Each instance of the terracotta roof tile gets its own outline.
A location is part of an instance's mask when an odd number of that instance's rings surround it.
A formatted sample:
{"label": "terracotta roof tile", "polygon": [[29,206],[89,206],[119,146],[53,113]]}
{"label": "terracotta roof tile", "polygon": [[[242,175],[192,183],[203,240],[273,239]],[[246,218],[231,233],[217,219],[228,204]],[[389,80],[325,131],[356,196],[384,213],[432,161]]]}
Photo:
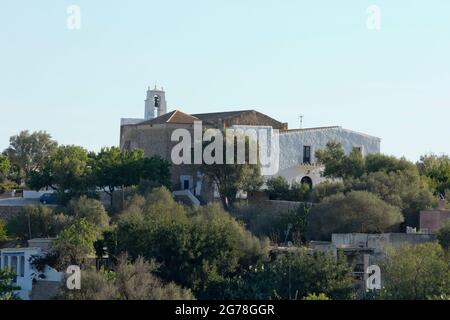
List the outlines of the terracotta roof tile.
{"label": "terracotta roof tile", "polygon": [[200,121],[200,119],[196,118],[197,117],[182,112],[178,110],[173,111],[165,114],[156,118],[139,123],[138,125],[155,124],[173,123],[184,124],[193,124],[195,120],[196,121]]}

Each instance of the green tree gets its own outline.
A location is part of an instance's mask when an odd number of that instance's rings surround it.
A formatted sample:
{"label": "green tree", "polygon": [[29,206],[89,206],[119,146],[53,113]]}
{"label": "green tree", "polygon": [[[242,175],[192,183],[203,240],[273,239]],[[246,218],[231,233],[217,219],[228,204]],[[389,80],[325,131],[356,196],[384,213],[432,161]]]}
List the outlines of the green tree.
{"label": "green tree", "polygon": [[0,300],[13,300],[17,299],[14,293],[14,291],[19,290],[20,288],[11,284],[11,280],[13,279],[14,275],[14,273],[9,270],[5,269],[0,269]]}
{"label": "green tree", "polygon": [[416,168],[409,170],[385,172],[386,171],[378,171],[364,175],[360,178],[346,181],[347,189],[352,190],[368,191],[376,195],[386,202],[401,209],[405,219],[406,226],[417,227],[419,224],[419,215],[420,211],[434,206],[437,201],[430,190],[428,183],[418,173]]}
{"label": "green tree", "polygon": [[344,193],[346,190],[344,183],[340,182],[325,181],[320,183],[315,186],[314,187],[311,194],[311,198],[312,202],[321,202],[324,198],[340,193]]}
{"label": "green tree", "polygon": [[142,179],[153,183],[153,186],[170,186],[170,163],[159,157],[144,158],[144,152],[141,150],[127,151],[114,147],[110,148],[103,148],[98,154],[93,157],[93,172],[96,185],[104,190],[110,197],[112,207],[113,203],[113,195],[117,187],[128,187],[139,184]]}
{"label": "green tree", "polygon": [[94,255],[95,253],[94,242],[100,239],[100,231],[96,226],[88,222],[84,217],[76,220],[66,229],[59,233],[57,239],[53,242],[52,247],[59,257],[59,266],[67,266],[73,264],[79,265],[84,261],[86,257]]}
{"label": "green tree", "polygon": [[56,185],[55,185],[53,181],[53,177],[50,171],[51,169],[48,163],[46,163],[42,169],[43,170],[37,171],[32,171],[29,175],[26,181],[27,186],[31,189],[34,190],[38,191],[44,188],[50,187],[56,190],[58,189]]}
{"label": "green tree", "polygon": [[0,182],[2,182],[5,178],[11,167],[11,165],[8,157],[1,154],[0,155]]}
{"label": "green tree", "polygon": [[65,204],[71,197],[88,193],[94,188],[94,181],[92,177],[92,169],[91,160],[87,151],[83,148],[78,146],[69,145],[67,146],[60,146],[47,158],[42,170],[33,172],[30,176],[28,184],[37,190],[48,186],[57,190],[57,196],[58,200],[61,204]]}
{"label": "green tree", "polygon": [[49,159],[49,166],[53,182],[58,186],[58,190],[62,192],[65,190],[69,190],[72,192],[83,191],[87,189],[87,183],[86,178],[90,171],[88,153],[84,148],[77,146],[61,146],[56,151]]}
{"label": "green tree", "polygon": [[284,199],[289,192],[290,190],[290,186],[286,179],[282,176],[278,176],[268,179],[266,183],[267,187],[267,191],[266,192],[271,200],[280,200]]}
{"label": "green tree", "polygon": [[383,288],[380,297],[386,299],[417,300],[432,299],[438,296],[450,294],[450,265],[441,246],[437,243],[425,243],[416,245],[405,244],[396,249],[392,248],[387,250],[386,257],[380,266],[382,273]]}
{"label": "green tree", "polygon": [[82,196],[77,199],[73,199],[68,203],[67,213],[72,216],[76,219],[80,219],[84,218],[89,223],[97,227],[100,231],[106,230],[109,226],[109,217],[102,203],[95,199],[87,198],[86,196]]}
{"label": "green tree", "polygon": [[341,144],[335,141],[331,141],[326,144],[326,148],[323,150],[317,150],[315,154],[318,162],[325,166],[324,172],[324,176],[331,177],[335,178],[344,176],[343,163],[345,159],[345,154],[343,148]]}
{"label": "green tree", "polygon": [[98,271],[93,268],[82,270],[82,284],[80,290],[68,290],[65,284],[61,286],[60,291],[55,298],[58,300],[118,300],[120,296],[118,291],[114,283],[115,273],[112,271],[107,271],[103,269]]}
{"label": "green tree", "polygon": [[307,232],[308,238],[316,240],[330,240],[332,233],[380,233],[395,230],[404,219],[399,209],[386,203],[375,195],[364,191],[353,191],[345,195],[341,193],[324,199],[320,204],[312,207],[308,216],[308,221]]}
{"label": "green tree", "polygon": [[443,248],[448,249],[450,248],[450,219],[447,219],[438,231],[437,234],[437,238],[439,242]]}
{"label": "green tree", "polygon": [[257,265],[241,273],[237,276],[215,283],[210,288],[209,296],[219,299],[261,299],[266,300],[271,299],[295,299],[299,300],[309,296],[323,294],[332,299],[350,299],[354,297],[354,289],[352,272],[345,259],[335,257],[331,255],[320,253],[311,254],[299,248],[297,252],[278,257],[276,260]]}
{"label": "green tree", "polygon": [[359,177],[363,175],[366,169],[366,158],[364,158],[362,153],[359,148],[353,148],[349,155],[344,157],[342,164],[342,173],[343,177]]}
{"label": "green tree", "polygon": [[243,222],[247,229],[255,235],[262,239],[269,238],[272,244],[285,244],[289,241],[296,245],[300,245],[305,241],[305,237],[307,222],[307,218],[311,205],[307,203],[301,203],[292,209],[284,208],[286,209],[269,210],[265,207],[257,204],[241,206],[234,210],[233,215]]}
{"label": "green tree", "polygon": [[284,200],[293,201],[302,201],[302,202],[311,200],[310,199],[312,190],[309,184],[307,183],[303,183],[296,181],[294,181],[291,185],[288,195],[288,197]]}
{"label": "green tree", "polygon": [[63,286],[59,299],[76,300],[189,300],[193,299],[192,293],[188,290],[182,288],[173,283],[165,283],[155,275],[159,267],[154,261],[147,262],[140,256],[132,263],[125,254],[119,257],[117,263],[111,271],[102,270],[98,271],[91,269],[83,271],[83,284],[81,290],[68,290]]}
{"label": "green tree", "polygon": [[164,284],[160,279],[155,276],[159,267],[161,267],[153,261],[148,262],[142,257],[138,257],[132,264],[129,260],[127,255],[122,255],[119,260],[115,270],[117,276],[115,282],[122,300],[166,300],[193,299],[193,296],[190,291],[181,288],[173,283]]}
{"label": "green tree", "polygon": [[19,176],[22,181],[29,177],[30,173],[34,171],[41,171],[48,156],[54,151],[57,146],[57,142],[51,139],[51,136],[47,133],[42,131],[34,132],[30,134],[29,131],[22,131],[17,135],[10,137],[10,144],[9,148],[5,150],[5,154],[7,154],[12,164],[18,168],[19,172]]}
{"label": "green tree", "polygon": [[417,166],[421,174],[429,178],[430,184],[432,186],[433,190],[436,195],[448,195],[450,188],[450,157],[446,155],[439,156],[432,154],[428,155],[422,156],[420,160],[417,164]]}
{"label": "green tree", "polygon": [[140,166],[138,166],[141,182],[144,181],[153,188],[163,186],[169,189],[171,188],[171,174],[170,169],[171,163],[168,161],[158,156],[151,157],[145,157],[139,161]]}
{"label": "green tree", "polygon": [[6,224],[4,220],[0,219],[0,242],[6,241],[8,238],[6,230]]}
{"label": "green tree", "polygon": [[335,178],[360,178],[364,173],[369,174],[375,172],[384,172],[388,173],[402,171],[407,171],[415,169],[415,165],[404,158],[398,159],[394,157],[381,154],[368,154],[364,158],[359,148],[353,148],[349,155],[345,155],[344,149],[340,143],[333,141],[327,143],[326,149],[316,151],[316,157],[320,163],[325,165],[324,176]]}
{"label": "green tree", "polygon": [[302,299],[304,300],[331,300],[323,293],[319,293],[321,294],[309,294]]}
{"label": "green tree", "polygon": [[310,187],[307,183],[303,183],[295,181],[290,185],[285,178],[281,176],[278,176],[273,178],[268,179],[266,183],[267,188],[266,192],[269,197],[269,199],[274,200],[299,201],[308,201],[310,197],[311,191]]}
{"label": "green tree", "polygon": [[[241,139],[240,135],[238,138],[234,140],[233,147],[234,154],[233,163],[228,164],[227,159],[227,146],[226,138],[224,138],[223,149],[222,153],[223,157],[221,163],[202,164],[199,169],[209,180],[217,186],[223,206],[227,210],[232,209],[237,199],[237,195],[239,191],[250,192],[259,190],[263,183],[263,179],[261,175],[261,166],[260,168],[259,157],[255,164],[250,163],[250,147],[253,146],[253,141],[246,137],[244,138],[245,154],[245,160],[243,164],[238,163],[238,152],[239,148],[238,143]],[[227,137],[226,132],[222,136]]]}
{"label": "green tree", "polygon": [[55,214],[53,210],[46,206],[39,205],[37,206],[29,206],[25,207],[17,214],[13,216],[8,220],[7,225],[8,234],[13,237],[17,237],[23,239],[30,239],[30,233],[32,238],[54,237],[63,229],[67,226],[70,220],[69,218],[61,214]]}
{"label": "green tree", "polygon": [[138,161],[143,158],[143,154],[142,150],[134,151],[133,152],[123,151],[116,147],[109,148],[103,148],[98,154],[94,156],[93,165],[93,173],[95,177],[95,182],[97,186],[101,188],[110,196],[111,205],[112,207],[113,195],[117,187],[124,186],[128,186],[138,184],[139,180],[139,170],[135,167],[138,165]]}
{"label": "green tree", "polygon": [[244,268],[267,254],[266,244],[250,234],[244,227],[216,205],[211,205],[191,210],[175,202],[167,189],[161,188],[154,190],[147,198],[135,197],[119,217],[117,233],[118,252],[128,252],[132,258],[142,256],[148,260],[154,259],[163,265],[158,274],[166,281],[173,281],[180,285],[190,288],[199,295],[204,291],[210,281],[234,272],[239,268]]}
{"label": "green tree", "polygon": [[383,171],[387,173],[401,171],[409,171],[415,169],[415,165],[403,157],[401,158],[397,158],[393,156],[389,156],[381,154],[370,154],[365,157],[366,173],[377,172]]}

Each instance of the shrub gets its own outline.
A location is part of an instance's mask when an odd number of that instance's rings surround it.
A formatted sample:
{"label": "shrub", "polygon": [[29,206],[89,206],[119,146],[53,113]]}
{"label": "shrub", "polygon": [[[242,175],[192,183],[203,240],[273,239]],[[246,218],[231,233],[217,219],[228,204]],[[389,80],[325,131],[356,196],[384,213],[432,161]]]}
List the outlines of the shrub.
{"label": "shrub", "polygon": [[154,261],[148,262],[139,256],[133,263],[128,258],[126,254],[119,258],[117,265],[111,271],[90,269],[83,271],[83,280],[81,290],[68,290],[63,286],[58,299],[77,300],[190,300],[194,298],[191,292],[178,286],[173,283],[165,283],[155,276],[158,266]]}
{"label": "shrub", "polygon": [[39,205],[37,206],[31,206],[25,207],[17,214],[9,219],[7,223],[7,228],[9,236],[17,237],[23,239],[29,239],[31,230],[31,238],[54,237],[70,223],[70,218],[66,217],[63,215],[56,215],[52,209],[46,206]]}
{"label": "shrub", "polygon": [[238,222],[217,206],[212,205],[190,210],[174,201],[170,192],[165,187],[154,190],[145,200],[141,197],[135,197],[128,203],[128,207],[119,215],[117,232],[119,252],[128,252],[133,259],[142,256],[148,260],[154,260],[163,265],[157,273],[166,281],[173,281],[183,286],[191,288],[197,293],[201,293],[212,279],[222,278],[226,275],[234,272],[239,268],[243,268],[254,262],[267,253],[266,244],[254,237]]}
{"label": "shrub", "polygon": [[345,185],[341,182],[337,182],[325,181],[316,185],[312,190],[311,199],[312,201],[317,203],[321,202],[324,198],[340,193],[344,193],[345,189]]}
{"label": "shrub", "polygon": [[265,300],[274,299],[301,299],[313,295],[326,296],[333,299],[350,299],[354,297],[354,290],[352,272],[345,259],[338,258],[321,253],[311,254],[299,247],[298,251],[279,257],[273,261],[260,264],[242,272],[237,276],[213,283],[208,289],[210,290],[209,296],[219,299],[261,299]]}
{"label": "shrub", "polygon": [[88,198],[85,196],[81,196],[80,198],[71,200],[68,206],[68,213],[76,219],[84,218],[88,222],[96,226],[101,230],[105,230],[109,225],[109,217],[102,203],[95,199]]}
{"label": "shrub", "polygon": [[280,176],[269,179],[266,183],[267,187],[267,191],[266,191],[269,197],[269,199],[274,200],[282,200],[288,195],[290,188],[289,184],[285,178],[281,176]]}
{"label": "shrub", "polygon": [[450,293],[450,264],[441,246],[437,243],[425,243],[414,246],[409,244],[405,244],[397,249],[391,248],[387,250],[386,257],[380,267],[383,271],[383,289],[381,293],[381,298],[388,299],[404,299],[413,300],[434,299],[435,297],[449,295]]}
{"label": "shrub", "polygon": [[354,191],[345,195],[339,194],[326,198],[319,204],[312,208],[308,217],[308,221],[307,234],[308,238],[316,240],[329,240],[332,233],[380,233],[395,230],[404,219],[399,209],[386,203],[373,194],[363,191]]}
{"label": "shrub", "polygon": [[6,229],[6,224],[4,220],[0,219],[0,242],[5,241],[8,239]]}
{"label": "shrub", "polygon": [[439,242],[443,248],[448,249],[450,248],[450,219],[449,219],[445,221],[445,222],[438,231],[437,236],[437,238]]}
{"label": "shrub", "polygon": [[84,218],[77,220],[69,227],[61,232],[51,246],[59,256],[59,262],[60,266],[67,266],[71,264],[75,264],[80,265],[87,257],[95,254],[94,242],[99,239],[100,234],[98,228],[90,223]]}

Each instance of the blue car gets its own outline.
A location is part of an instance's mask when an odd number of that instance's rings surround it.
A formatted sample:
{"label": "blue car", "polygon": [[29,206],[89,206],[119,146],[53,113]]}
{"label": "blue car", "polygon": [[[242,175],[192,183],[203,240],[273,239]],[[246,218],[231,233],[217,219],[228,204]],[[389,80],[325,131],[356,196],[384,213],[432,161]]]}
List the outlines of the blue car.
{"label": "blue car", "polygon": [[44,204],[55,204],[56,201],[55,196],[53,193],[44,193],[39,199],[40,203]]}

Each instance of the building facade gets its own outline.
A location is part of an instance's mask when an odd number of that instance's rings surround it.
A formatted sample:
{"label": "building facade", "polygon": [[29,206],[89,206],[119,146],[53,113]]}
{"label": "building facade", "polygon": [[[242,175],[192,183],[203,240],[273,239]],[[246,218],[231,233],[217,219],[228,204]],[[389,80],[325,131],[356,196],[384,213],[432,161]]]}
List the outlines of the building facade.
{"label": "building facade", "polygon": [[44,270],[40,272],[34,268],[31,262],[33,258],[43,256],[48,252],[52,239],[32,239],[28,241],[30,247],[20,248],[6,248],[0,249],[0,269],[8,269],[13,271],[15,276],[12,280],[12,284],[20,288],[14,293],[22,300],[28,300],[33,299],[33,291],[39,290],[39,287],[44,287],[46,292],[41,297],[49,297],[57,291],[64,276],[63,273],[57,271],[49,266],[45,266]]}
{"label": "building facade", "polygon": [[[167,105],[165,98],[165,92],[156,88],[152,90],[148,89],[145,104],[145,117],[141,119],[121,119],[120,146],[124,150],[143,149],[146,156],[151,157],[157,155],[172,162],[171,155],[172,148],[179,142],[171,139],[173,131],[179,128],[187,129],[194,136],[194,123],[201,123],[203,129],[214,128],[222,130],[229,128],[269,128],[273,137],[279,141],[279,154],[277,160],[277,170],[266,177],[283,176],[291,183],[295,181],[307,183],[312,187],[325,180],[322,174],[324,168],[316,161],[315,152],[326,147],[327,142],[334,141],[341,143],[346,154],[350,153],[354,147],[360,149],[363,155],[380,152],[380,138],[342,128],[338,126],[301,129],[289,129],[287,124],[279,121],[255,110],[248,110],[194,114],[187,114],[177,110],[166,113]],[[172,165],[172,182],[175,190],[187,190],[197,197],[204,197],[210,201],[210,197],[203,193],[205,188],[212,189],[204,183],[202,175],[192,166],[183,165]]]}

